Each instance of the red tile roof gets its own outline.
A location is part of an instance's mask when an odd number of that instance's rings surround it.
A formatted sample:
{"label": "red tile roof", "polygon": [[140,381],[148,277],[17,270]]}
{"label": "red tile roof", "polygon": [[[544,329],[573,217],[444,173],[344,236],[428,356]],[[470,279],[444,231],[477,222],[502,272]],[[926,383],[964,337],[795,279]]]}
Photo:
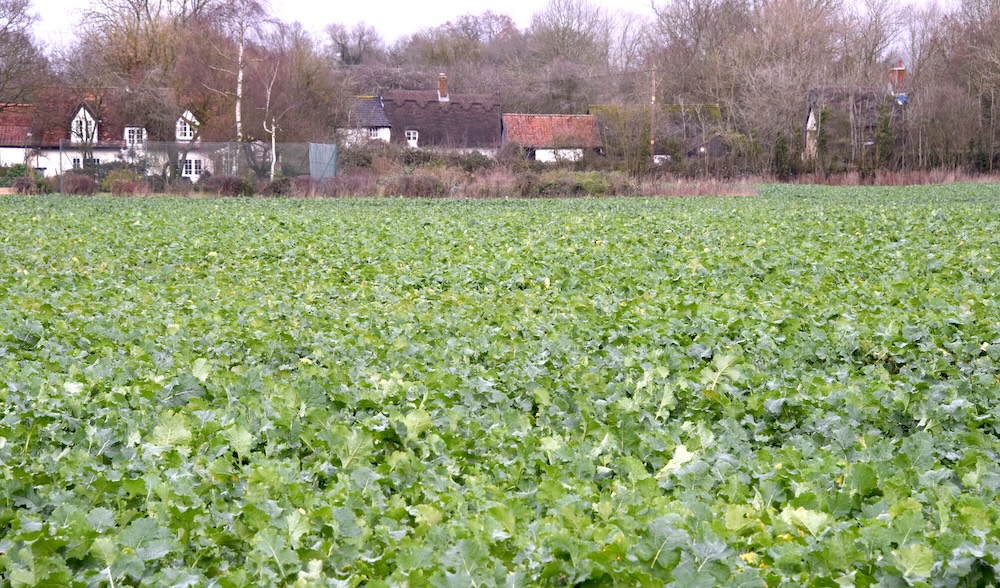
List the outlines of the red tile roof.
{"label": "red tile roof", "polygon": [[596,117],[592,115],[542,115],[520,114],[503,114],[504,138],[505,143],[515,143],[524,147],[550,149],[565,148],[600,148],[602,144],[597,125]]}
{"label": "red tile roof", "polygon": [[32,129],[33,111],[32,106],[19,104],[0,107],[0,147],[23,147],[29,143],[28,134]]}

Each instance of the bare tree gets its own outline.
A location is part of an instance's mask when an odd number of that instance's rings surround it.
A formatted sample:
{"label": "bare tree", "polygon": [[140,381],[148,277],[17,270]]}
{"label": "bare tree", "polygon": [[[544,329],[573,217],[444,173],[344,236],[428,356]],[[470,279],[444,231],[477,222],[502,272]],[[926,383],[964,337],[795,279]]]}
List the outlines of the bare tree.
{"label": "bare tree", "polygon": [[848,10],[841,23],[843,33],[840,54],[840,64],[841,75],[864,79],[883,75],[885,68],[885,60],[889,52],[898,41],[903,28],[904,12],[895,0],[862,0],[861,3]]}
{"label": "bare tree", "polygon": [[944,28],[945,16],[940,6],[935,1],[921,8],[915,7],[909,7],[902,13],[901,36],[901,46],[902,56],[912,76],[920,76],[927,70],[928,75],[931,69],[938,69],[942,62],[940,58],[942,49],[942,35]]}
{"label": "bare tree", "polygon": [[384,42],[378,33],[373,27],[362,22],[349,29],[341,24],[331,24],[326,27],[326,33],[330,41],[330,46],[329,50],[335,60],[343,65],[352,66],[359,65],[381,54],[384,50]]}
{"label": "bare tree", "polygon": [[528,32],[536,58],[543,62],[565,59],[607,63],[612,25],[611,19],[606,10],[585,0],[549,0],[543,9],[534,15]]}
{"label": "bare tree", "polygon": [[238,152],[242,152],[246,138],[243,109],[245,92],[245,79],[248,67],[248,52],[254,40],[259,38],[268,22],[268,8],[264,0],[234,0],[216,8],[210,24],[218,34],[217,42],[212,44],[218,62],[210,67],[222,74],[233,85],[220,87],[208,86],[213,92],[233,98],[233,107],[235,134]]}
{"label": "bare tree", "polygon": [[31,28],[37,19],[30,11],[30,0],[0,0],[0,110],[7,105],[23,102],[32,93],[36,81],[40,78],[39,71],[44,69],[46,61],[40,49],[35,43],[31,34]]}
{"label": "bare tree", "polygon": [[153,72],[162,77],[170,73],[187,38],[186,34],[190,23],[218,5],[222,5],[221,0],[98,0],[90,5],[82,14],[81,38],[90,45],[89,51],[102,57],[104,66],[123,79],[124,83],[141,79]]}
{"label": "bare tree", "polygon": [[254,83],[263,89],[264,119],[270,127],[281,132],[285,141],[303,142],[308,141],[328,141],[334,138],[337,130],[345,121],[350,99],[353,95],[348,73],[335,68],[330,68],[326,55],[316,42],[297,24],[276,26],[262,41],[261,57],[248,74],[253,76]]}
{"label": "bare tree", "polygon": [[657,17],[656,28],[665,45],[672,45],[683,48],[688,58],[706,55],[721,47],[751,26],[752,4],[747,0],[670,0],[664,4],[653,3],[653,10]]}
{"label": "bare tree", "polygon": [[518,33],[515,23],[508,15],[496,13],[488,10],[478,15],[468,14],[457,17],[454,22],[447,22],[444,26],[468,38],[481,43],[490,43],[514,35]]}

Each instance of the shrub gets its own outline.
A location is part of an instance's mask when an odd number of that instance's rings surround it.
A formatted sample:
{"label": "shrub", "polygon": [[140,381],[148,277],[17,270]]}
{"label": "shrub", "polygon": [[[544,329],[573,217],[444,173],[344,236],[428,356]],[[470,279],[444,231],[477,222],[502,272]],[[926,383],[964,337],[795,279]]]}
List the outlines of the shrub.
{"label": "shrub", "polygon": [[119,196],[133,195],[139,193],[141,184],[135,181],[124,179],[116,179],[111,182],[110,187],[110,191],[112,195]]}
{"label": "shrub", "polygon": [[456,157],[454,162],[456,166],[460,168],[467,173],[474,173],[493,168],[496,164],[495,160],[478,151],[471,152],[462,154]]}
{"label": "shrub", "polygon": [[401,155],[401,163],[406,166],[415,167],[433,165],[438,165],[442,163],[439,157],[431,151],[414,148],[405,148]]}
{"label": "shrub", "polygon": [[259,193],[268,197],[274,197],[289,196],[292,191],[292,185],[291,178],[287,177],[281,177],[271,181],[265,181],[258,190]]}
{"label": "shrub", "polygon": [[411,174],[400,174],[387,178],[381,186],[380,195],[387,196],[422,197],[442,197],[448,193],[448,185],[433,173],[418,171]]}
{"label": "shrub", "polygon": [[34,195],[51,193],[54,191],[50,182],[44,178],[17,177],[10,186],[19,194]]}
{"label": "shrub", "polygon": [[540,193],[540,177],[538,173],[530,171],[523,171],[517,174],[513,187],[515,194],[522,197],[537,197]]}
{"label": "shrub", "polygon": [[318,195],[316,190],[318,183],[309,176],[299,176],[291,179],[291,194],[295,197],[309,197]]}
{"label": "shrub", "polygon": [[250,197],[254,195],[254,187],[252,182],[245,178],[229,175],[218,175],[207,178],[203,177],[197,186],[204,191],[210,193],[214,193],[220,196],[237,196]]}
{"label": "shrub", "polygon": [[291,179],[291,185],[290,194],[295,197],[370,197],[378,194],[378,175],[369,173],[356,173],[336,176],[332,178],[314,180],[308,176],[302,176]]}
{"label": "shrub", "polygon": [[147,192],[152,193],[162,193],[166,192],[167,182],[166,178],[161,175],[155,175],[151,176],[147,176],[143,179]]}
{"label": "shrub", "polygon": [[374,141],[369,141],[346,147],[338,151],[338,166],[341,168],[362,168],[364,169],[371,168],[376,158],[384,154],[385,148],[379,145],[376,145]]}
{"label": "shrub", "polygon": [[101,180],[101,190],[105,192],[115,192],[113,187],[116,182],[130,182],[137,185],[142,179],[142,175],[137,172],[133,169],[122,167],[118,167],[108,171]]}
{"label": "shrub", "polygon": [[[167,193],[186,196],[190,194],[194,189],[194,185],[191,179],[186,177],[180,177],[174,179],[168,183],[164,183],[163,191]],[[201,181],[205,181],[203,176]]]}
{"label": "shrub", "polygon": [[599,196],[628,195],[638,193],[638,187],[635,180],[622,173],[614,172],[576,172],[565,170],[551,170],[541,174],[531,172],[518,174],[513,186],[514,193],[520,196],[529,197]]}
{"label": "shrub", "polygon": [[524,169],[527,165],[527,159],[526,152],[523,147],[516,143],[506,143],[498,152],[496,158],[497,163],[502,166],[517,169]]}
{"label": "shrub", "polygon": [[81,195],[92,195],[96,193],[98,189],[98,182],[93,178],[89,176],[72,173],[62,175],[61,188],[61,192],[66,194]]}
{"label": "shrub", "polygon": [[0,174],[9,177],[24,177],[28,175],[27,170],[27,166],[23,163],[15,163],[8,166],[0,167]]}
{"label": "shrub", "polygon": [[378,188],[377,183],[377,176],[367,174],[365,175],[359,175],[341,176],[328,180],[323,180],[320,184],[320,189],[324,195],[339,197],[355,197],[374,196],[377,192]]}

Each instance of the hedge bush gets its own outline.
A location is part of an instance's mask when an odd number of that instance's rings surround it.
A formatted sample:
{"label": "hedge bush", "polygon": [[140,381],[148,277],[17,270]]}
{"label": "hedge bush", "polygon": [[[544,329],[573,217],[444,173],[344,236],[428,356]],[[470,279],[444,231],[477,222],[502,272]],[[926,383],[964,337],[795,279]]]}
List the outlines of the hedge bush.
{"label": "hedge bush", "polygon": [[198,188],[202,191],[210,193],[214,193],[220,196],[243,197],[252,197],[255,191],[253,183],[249,179],[231,175],[217,175],[207,178],[202,178],[198,183]]}
{"label": "hedge bush", "polygon": [[61,192],[66,194],[79,195],[93,195],[98,191],[99,185],[95,179],[89,176],[71,173],[67,173],[62,176],[61,187]]}

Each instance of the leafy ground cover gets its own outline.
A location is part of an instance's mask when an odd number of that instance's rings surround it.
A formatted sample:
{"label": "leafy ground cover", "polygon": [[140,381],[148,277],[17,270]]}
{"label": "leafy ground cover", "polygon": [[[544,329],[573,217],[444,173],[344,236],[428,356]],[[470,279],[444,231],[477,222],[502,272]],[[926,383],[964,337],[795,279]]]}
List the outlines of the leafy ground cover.
{"label": "leafy ground cover", "polygon": [[647,586],[671,582],[685,586],[974,586],[995,583],[1000,572],[1000,371],[999,200],[996,186],[951,186],[904,189],[776,187],[750,199],[497,201],[312,201],[0,198],[0,583],[10,585]]}

